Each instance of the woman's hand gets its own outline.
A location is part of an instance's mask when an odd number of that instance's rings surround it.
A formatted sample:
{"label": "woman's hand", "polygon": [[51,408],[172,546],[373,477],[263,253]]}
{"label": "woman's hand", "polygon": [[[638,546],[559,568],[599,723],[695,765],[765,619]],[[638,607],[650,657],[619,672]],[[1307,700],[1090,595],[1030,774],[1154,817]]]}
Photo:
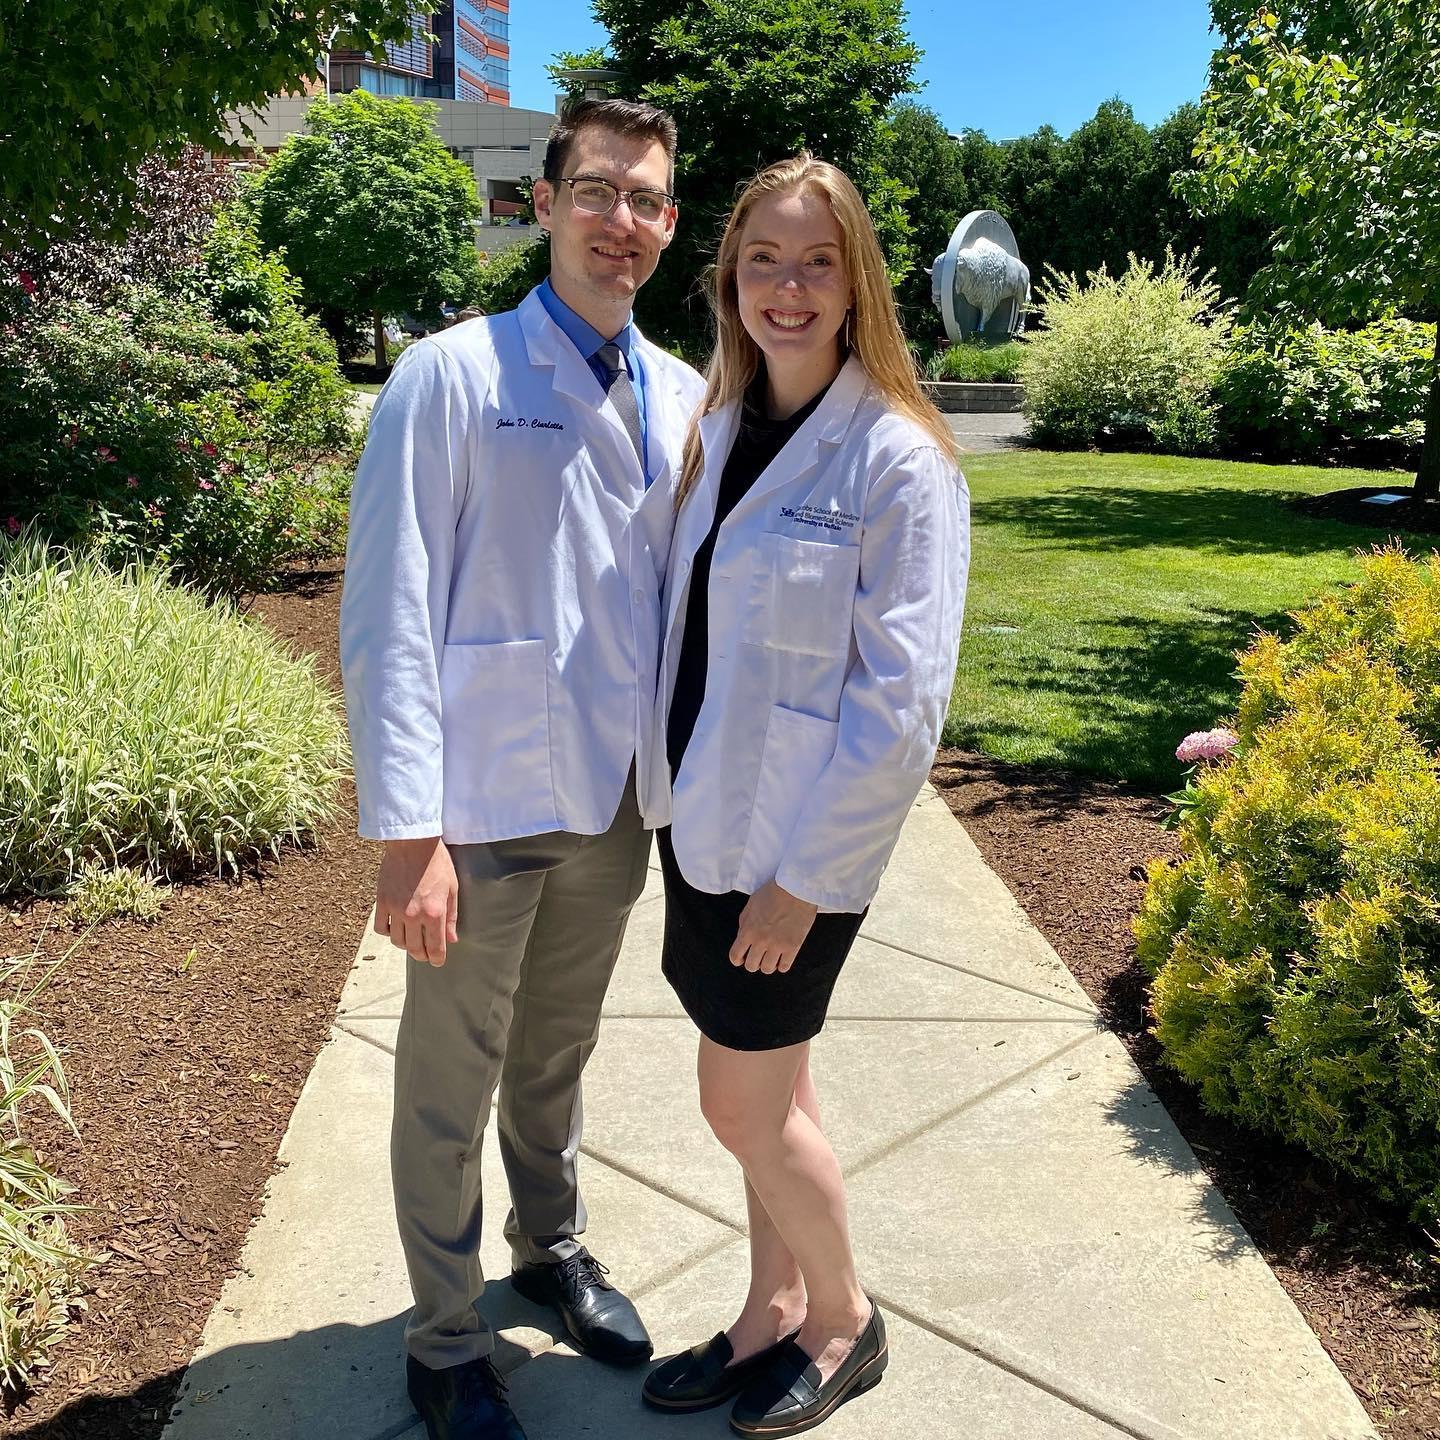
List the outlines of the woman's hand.
{"label": "woman's hand", "polygon": [[817,912],[816,906],[789,893],[771,880],[752,895],[741,914],[737,936],[729,952],[730,962],[753,973],[784,973],[789,970],[811,927]]}

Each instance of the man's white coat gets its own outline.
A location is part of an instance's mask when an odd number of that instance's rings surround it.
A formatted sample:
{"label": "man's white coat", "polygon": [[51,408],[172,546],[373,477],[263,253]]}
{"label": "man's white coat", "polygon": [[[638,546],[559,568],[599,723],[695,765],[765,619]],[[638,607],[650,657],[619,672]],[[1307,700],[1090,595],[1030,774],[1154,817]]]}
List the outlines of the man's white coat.
{"label": "man's white coat", "polygon": [[649,448],[654,475],[649,490],[624,424],[585,361],[533,293],[514,312],[468,321],[418,343],[403,354],[375,406],[351,501],[348,574],[341,612],[341,658],[355,762],[361,835],[383,840],[441,835],[448,844],[493,841],[560,830],[598,835],[613,821],[633,759],[643,798],[652,745],[661,587],[673,525],[673,490],[685,429],[704,388],[696,372],[636,334],[645,377]]}

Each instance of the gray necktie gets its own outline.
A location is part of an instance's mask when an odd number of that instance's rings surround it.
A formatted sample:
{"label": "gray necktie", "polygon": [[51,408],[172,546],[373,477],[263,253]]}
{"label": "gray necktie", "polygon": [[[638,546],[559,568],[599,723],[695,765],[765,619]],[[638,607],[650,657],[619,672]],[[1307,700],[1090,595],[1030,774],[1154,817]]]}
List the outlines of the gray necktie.
{"label": "gray necktie", "polygon": [[631,439],[643,470],[644,466],[644,451],[640,416],[636,396],[626,367],[625,358],[618,345],[608,342],[595,352],[606,372],[606,390]]}

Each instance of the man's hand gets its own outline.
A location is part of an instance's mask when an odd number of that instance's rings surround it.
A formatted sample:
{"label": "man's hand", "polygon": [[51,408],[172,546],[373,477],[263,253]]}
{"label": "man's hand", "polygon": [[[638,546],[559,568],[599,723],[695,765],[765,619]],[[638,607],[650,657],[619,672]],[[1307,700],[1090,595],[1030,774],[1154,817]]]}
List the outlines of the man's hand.
{"label": "man's hand", "polygon": [[449,852],[440,837],[386,842],[378,879],[374,929],[415,958],[439,967],[445,963],[447,942],[456,943],[458,882]]}
{"label": "man's hand", "polygon": [[789,893],[772,880],[753,893],[741,914],[737,936],[729,952],[730,962],[753,973],[784,973],[788,971],[811,928],[818,907]]}

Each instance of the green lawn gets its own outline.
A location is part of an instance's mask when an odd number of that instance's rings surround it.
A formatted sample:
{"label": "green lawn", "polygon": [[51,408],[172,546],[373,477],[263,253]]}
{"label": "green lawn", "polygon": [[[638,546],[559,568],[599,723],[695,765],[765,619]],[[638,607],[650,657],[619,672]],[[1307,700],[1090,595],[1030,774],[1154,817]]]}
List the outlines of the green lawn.
{"label": "green lawn", "polygon": [[966,623],[944,741],[1007,759],[1168,786],[1181,777],[1173,750],[1185,733],[1219,724],[1235,703],[1234,656],[1257,627],[1274,628],[1319,589],[1354,576],[1353,551],[1386,539],[1386,532],[1306,519],[1286,504],[1295,495],[1384,482],[1376,473],[1141,456],[1017,452],[969,456],[962,461],[972,493],[973,555]]}
{"label": "green lawn", "polygon": [[374,395],[378,395],[383,387],[380,383],[364,382],[350,382],[350,389]]}

